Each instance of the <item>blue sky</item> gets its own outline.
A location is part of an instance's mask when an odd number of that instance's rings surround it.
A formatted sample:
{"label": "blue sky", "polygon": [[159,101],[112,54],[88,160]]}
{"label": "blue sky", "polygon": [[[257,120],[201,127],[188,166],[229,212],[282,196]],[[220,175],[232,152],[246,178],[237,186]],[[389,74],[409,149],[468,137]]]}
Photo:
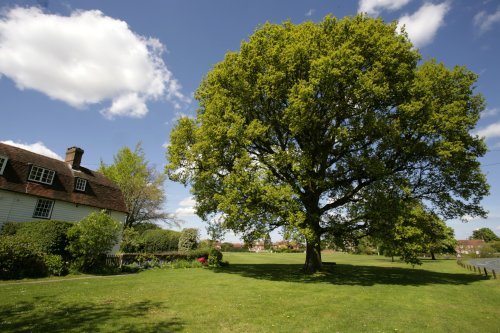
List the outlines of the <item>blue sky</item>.
{"label": "blue sky", "polygon": [[[458,239],[468,238],[474,229],[487,226],[500,235],[500,36],[500,3],[496,1],[445,1],[398,0],[326,1],[261,0],[247,1],[142,1],[70,1],[30,0],[18,1],[0,0],[0,141],[22,146],[38,152],[63,158],[67,147],[78,146],[85,150],[82,164],[95,170],[101,161],[111,164],[113,155],[124,146],[133,147],[141,141],[148,161],[161,171],[166,162],[165,149],[172,126],[180,116],[194,116],[197,104],[193,94],[205,74],[230,51],[237,51],[241,41],[248,38],[257,27],[265,22],[280,23],[287,20],[298,23],[308,20],[319,21],[329,13],[339,18],[363,11],[372,16],[380,16],[387,22],[397,20],[405,24],[411,40],[425,59],[434,58],[447,66],[464,65],[480,75],[476,90],[485,96],[487,107],[474,133],[486,137],[490,151],[481,161],[491,187],[491,195],[482,202],[490,213],[488,219],[472,219],[467,223],[448,221]],[[166,209],[185,221],[182,227],[198,227],[204,238],[205,227],[195,215],[189,189],[167,181],[165,187],[168,198]],[[229,234],[226,240],[235,241],[237,237]]]}

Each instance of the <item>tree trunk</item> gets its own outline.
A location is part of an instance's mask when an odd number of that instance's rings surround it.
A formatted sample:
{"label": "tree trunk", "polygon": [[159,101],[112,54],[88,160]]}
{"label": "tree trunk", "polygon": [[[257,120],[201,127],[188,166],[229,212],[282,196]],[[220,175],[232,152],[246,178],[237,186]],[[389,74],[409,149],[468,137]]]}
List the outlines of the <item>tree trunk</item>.
{"label": "tree trunk", "polygon": [[321,252],[320,235],[315,235],[313,239],[306,241],[306,258],[303,270],[306,273],[314,273],[318,271],[321,271],[323,267],[322,262],[321,256]]}
{"label": "tree trunk", "polygon": [[433,251],[430,251],[431,256],[432,260],[436,260],[435,255]]}

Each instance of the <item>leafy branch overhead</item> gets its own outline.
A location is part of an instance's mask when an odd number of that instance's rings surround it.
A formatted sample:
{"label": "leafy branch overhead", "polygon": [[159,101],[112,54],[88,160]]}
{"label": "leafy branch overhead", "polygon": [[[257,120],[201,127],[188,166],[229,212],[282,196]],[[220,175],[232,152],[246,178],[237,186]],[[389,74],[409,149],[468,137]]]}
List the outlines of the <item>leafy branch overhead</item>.
{"label": "leafy branch overhead", "polygon": [[473,90],[478,76],[464,67],[449,68],[433,60],[423,61],[405,34],[398,31],[396,22],[386,24],[381,20],[359,15],[342,19],[327,17],[319,23],[307,22],[297,25],[287,22],[280,25],[267,23],[258,28],[248,41],[242,41],[239,52],[231,52],[207,74],[195,95],[200,105],[196,119],[181,118],[171,134],[166,171],[170,179],[191,185],[197,204],[197,212],[204,220],[217,213],[225,213],[225,227],[244,234],[261,233],[283,226],[296,228],[307,241],[306,271],[321,270],[320,240],[323,235],[341,230],[368,232],[380,225],[395,226],[380,213],[396,216],[418,203],[427,211],[445,218],[459,218],[466,215],[485,216],[480,201],[489,191],[478,160],[487,151],[483,140],[470,134],[484,108],[483,98]]}

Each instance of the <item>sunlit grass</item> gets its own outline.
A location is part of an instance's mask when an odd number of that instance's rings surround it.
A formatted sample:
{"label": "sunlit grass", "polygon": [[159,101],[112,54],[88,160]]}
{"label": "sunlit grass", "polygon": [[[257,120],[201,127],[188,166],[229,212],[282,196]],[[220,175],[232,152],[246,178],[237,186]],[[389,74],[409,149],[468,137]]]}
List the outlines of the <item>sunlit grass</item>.
{"label": "sunlit grass", "polygon": [[47,278],[36,284],[0,284],[0,332],[173,332],[177,331],[188,332],[500,332],[500,280],[487,280],[460,267],[453,260],[425,261],[424,265],[415,268],[399,262],[391,262],[390,258],[371,256],[356,256],[344,254],[323,254],[323,260],[338,263],[327,267],[325,272],[306,276],[299,271],[304,260],[304,254],[238,253],[226,253],[224,259],[230,262],[230,266],[214,270],[197,268],[154,270],[126,276],[106,277],[50,282]]}

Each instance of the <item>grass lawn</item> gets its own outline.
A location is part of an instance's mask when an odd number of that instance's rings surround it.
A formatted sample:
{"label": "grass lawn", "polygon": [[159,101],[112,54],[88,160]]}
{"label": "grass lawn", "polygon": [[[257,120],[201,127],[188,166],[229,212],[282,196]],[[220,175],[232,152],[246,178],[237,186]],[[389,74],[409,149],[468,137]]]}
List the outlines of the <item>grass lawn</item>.
{"label": "grass lawn", "polygon": [[416,268],[382,257],[339,254],[323,254],[323,260],[338,262],[323,273],[303,276],[299,271],[304,259],[304,254],[281,254],[226,253],[224,257],[231,265],[217,270],[202,269],[151,270],[133,275],[74,279],[41,279],[31,284],[15,284],[19,281],[0,281],[0,332],[500,332],[500,280],[487,280],[460,267],[452,260],[425,261],[424,265]]}

